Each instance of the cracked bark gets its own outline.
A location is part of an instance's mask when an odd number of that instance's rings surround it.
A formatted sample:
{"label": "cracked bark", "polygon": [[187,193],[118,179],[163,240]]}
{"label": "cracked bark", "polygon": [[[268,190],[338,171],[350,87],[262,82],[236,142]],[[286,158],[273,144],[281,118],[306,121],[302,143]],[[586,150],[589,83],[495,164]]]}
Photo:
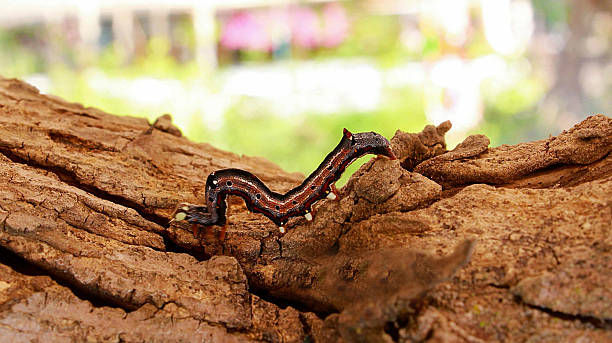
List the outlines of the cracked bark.
{"label": "cracked bark", "polygon": [[398,131],[391,143],[400,160],[373,159],[352,176],[338,201],[324,200],[318,204],[313,222],[295,218],[288,225],[288,233],[282,237],[266,217],[248,212],[240,199],[230,198],[225,238],[220,240],[216,226],[194,238],[189,227],[168,224],[168,217],[178,202],[198,203],[203,196],[206,176],[214,170],[232,167],[252,171],[275,191],[285,192],[301,182],[303,175],[287,173],[266,160],[232,154],[183,138],[166,115],[150,125],[143,119],[116,116],[39,94],[33,87],[19,81],[0,79],[0,251],[7,256],[0,260],[0,336],[20,341],[40,340],[49,341],[266,341],[270,342],[335,341],[528,341],[584,339],[594,341],[610,339],[610,270],[612,206],[612,120],[602,115],[590,117],[569,130],[547,140],[490,148],[488,139],[481,135],[471,136],[449,153],[443,138],[451,123],[427,127],[418,135]]}

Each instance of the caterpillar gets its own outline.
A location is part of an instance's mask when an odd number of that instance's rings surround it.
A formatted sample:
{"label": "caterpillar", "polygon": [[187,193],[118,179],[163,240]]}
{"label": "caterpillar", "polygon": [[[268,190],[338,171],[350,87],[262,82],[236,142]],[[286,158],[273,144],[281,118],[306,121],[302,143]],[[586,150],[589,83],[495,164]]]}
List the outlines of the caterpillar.
{"label": "caterpillar", "polygon": [[251,173],[240,169],[224,169],[213,172],[208,176],[205,187],[206,205],[197,205],[186,203],[179,204],[173,214],[171,221],[186,221],[192,224],[198,224],[206,226],[217,225],[224,225],[226,221],[226,196],[235,195],[243,198],[247,207],[251,212],[263,214],[278,226],[281,233],[285,233],[285,226],[290,217],[303,216],[309,221],[313,220],[312,211],[312,205],[317,201],[326,197],[333,200],[339,197],[334,184],[340,177],[348,165],[358,158],[366,154],[382,155],[392,159],[397,159],[391,150],[389,141],[381,135],[374,132],[352,133],[344,129],[342,138],[338,145],[328,154],[315,171],[310,174],[301,184],[284,194],[280,194],[270,190],[261,180]]}

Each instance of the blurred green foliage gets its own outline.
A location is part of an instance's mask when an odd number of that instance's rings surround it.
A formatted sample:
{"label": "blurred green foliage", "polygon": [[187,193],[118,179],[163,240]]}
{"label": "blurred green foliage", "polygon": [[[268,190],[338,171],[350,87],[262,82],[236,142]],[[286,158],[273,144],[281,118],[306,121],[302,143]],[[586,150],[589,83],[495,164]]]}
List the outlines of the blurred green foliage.
{"label": "blurred green foliage", "polygon": [[519,81],[515,87],[504,89],[500,91],[490,91],[496,87],[491,87],[487,81],[483,82],[482,89],[485,106],[484,119],[480,125],[472,130],[472,133],[484,133],[491,139],[491,146],[498,146],[502,144],[511,144],[545,138],[541,136],[545,130],[546,124],[541,121],[541,117],[537,112],[537,104],[546,91],[543,81],[531,77]]}
{"label": "blurred green foliage", "polygon": [[31,26],[17,29],[4,31],[0,29],[0,58],[1,74],[11,77],[20,77],[35,73],[41,73],[44,69],[44,58],[41,54],[37,54],[34,48],[37,44],[34,38],[38,27]]}
{"label": "blurred green foliage", "polygon": [[341,45],[332,49],[322,49],[318,51],[316,56],[320,58],[331,57],[349,57],[360,56],[372,58],[376,60],[383,66],[390,66],[418,57],[417,54],[421,52],[409,51],[397,38],[400,34],[401,29],[398,17],[393,17],[378,15],[356,15],[351,28],[351,33]]}
{"label": "blurred green foliage", "polygon": [[537,15],[542,16],[545,21],[546,25],[553,26],[562,23],[566,23],[568,19],[568,15],[569,7],[568,0],[559,1],[541,0],[532,0],[532,4]]}
{"label": "blurred green foliage", "polygon": [[[245,99],[234,107],[226,114],[224,124],[219,131],[204,131],[191,137],[198,141],[207,141],[221,148],[240,154],[265,157],[275,162],[288,171],[299,171],[306,175],[310,174],[341,139],[343,127],[353,132],[374,131],[390,138],[398,128],[410,132],[420,131],[427,123],[424,112],[422,90],[406,88],[386,92],[387,96],[383,106],[375,111],[367,112],[349,112],[334,114],[322,114],[312,113],[283,118],[272,115],[268,109],[255,101]],[[339,186],[344,184],[350,175],[370,157],[364,157],[349,167],[338,183]]]}

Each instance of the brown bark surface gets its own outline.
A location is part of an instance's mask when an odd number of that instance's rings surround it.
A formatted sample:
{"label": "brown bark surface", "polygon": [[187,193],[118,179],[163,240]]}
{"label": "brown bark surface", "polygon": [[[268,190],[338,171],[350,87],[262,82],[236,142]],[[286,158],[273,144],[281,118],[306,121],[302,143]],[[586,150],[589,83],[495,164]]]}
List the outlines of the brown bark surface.
{"label": "brown bark surface", "polygon": [[427,127],[418,135],[397,131],[391,145],[399,160],[372,159],[357,171],[342,190],[340,199],[319,201],[312,223],[302,218],[290,220],[286,234],[281,236],[273,223],[261,215],[248,212],[241,199],[230,198],[227,226],[204,229],[195,237],[190,226],[167,222],[178,202],[203,203],[205,178],[214,170],[231,167],[252,171],[273,190],[282,193],[301,183],[304,175],[290,174],[264,159],[237,155],[185,139],[165,115],[152,124],[143,119],[116,116],[40,94],[35,88],[16,80],[0,79],[0,337],[4,341],[218,342],[249,341],[278,342],[414,342],[550,342],[602,342],[612,340],[612,140],[612,119],[602,115],[592,116],[556,137],[545,140],[491,148],[485,135],[471,136],[449,153],[443,138],[451,123]]}

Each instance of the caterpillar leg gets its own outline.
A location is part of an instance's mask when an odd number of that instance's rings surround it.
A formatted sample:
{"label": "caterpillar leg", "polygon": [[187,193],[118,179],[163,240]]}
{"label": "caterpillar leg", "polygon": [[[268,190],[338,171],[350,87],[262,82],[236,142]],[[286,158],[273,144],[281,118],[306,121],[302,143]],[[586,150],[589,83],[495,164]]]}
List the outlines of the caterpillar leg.
{"label": "caterpillar leg", "polygon": [[288,222],[287,220],[282,220],[284,221],[276,222],[275,222],[278,227],[279,232],[282,236],[283,235],[285,234],[287,230],[286,226]]}
{"label": "caterpillar leg", "polygon": [[331,200],[335,200],[339,199],[339,192],[336,187],[335,184],[332,183],[330,186],[330,192],[328,193],[327,198]]}
{"label": "caterpillar leg", "polygon": [[200,238],[201,233],[199,225],[194,223],[191,227],[192,229],[193,234],[195,238]]}
{"label": "caterpillar leg", "polygon": [[214,233],[218,234],[216,238],[220,241],[225,240],[226,232],[226,228],[223,226],[216,230],[210,226],[206,226],[202,228],[200,224],[194,223],[191,226],[193,236],[197,239],[202,243],[202,241],[210,240],[214,237]]}
{"label": "caterpillar leg", "polygon": [[314,214],[312,210],[310,209],[311,210],[306,210],[306,212],[304,216],[307,221],[312,221],[313,219],[313,214]]}
{"label": "caterpillar leg", "polygon": [[220,241],[224,241],[225,239],[226,233],[226,229],[227,228],[223,227],[218,231],[218,240]]}

